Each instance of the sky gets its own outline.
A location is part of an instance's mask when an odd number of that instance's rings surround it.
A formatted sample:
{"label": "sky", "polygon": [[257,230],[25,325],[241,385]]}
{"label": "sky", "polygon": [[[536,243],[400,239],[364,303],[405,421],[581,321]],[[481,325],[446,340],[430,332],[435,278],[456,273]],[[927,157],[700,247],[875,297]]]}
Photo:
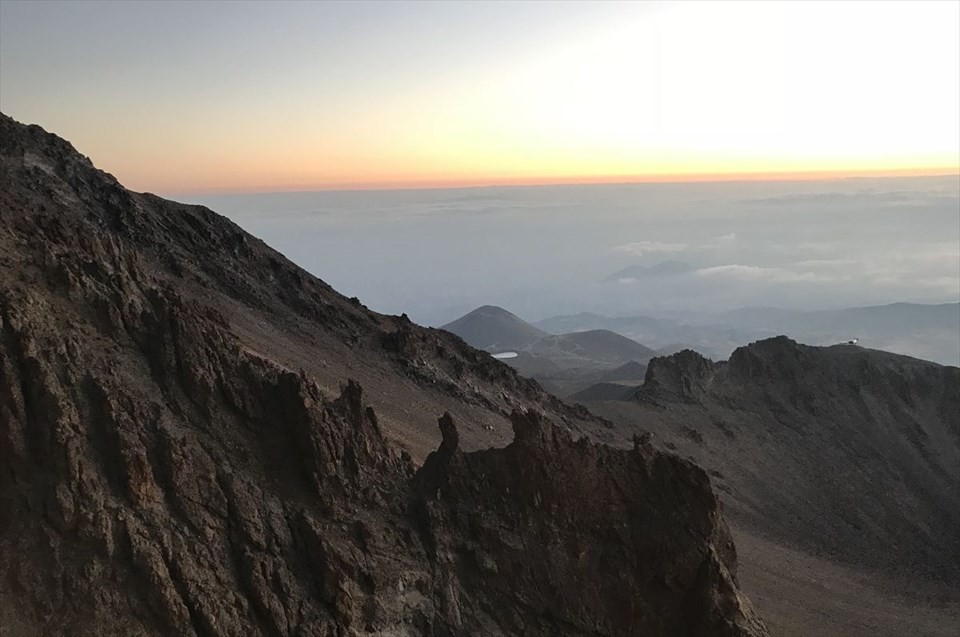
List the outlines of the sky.
{"label": "sky", "polygon": [[66,138],[131,189],[167,194],[282,191],[352,188],[878,174],[952,174],[960,171],[960,2],[883,2],[445,3],[173,2],[26,2],[0,0],[0,110],[21,121],[38,124]]}

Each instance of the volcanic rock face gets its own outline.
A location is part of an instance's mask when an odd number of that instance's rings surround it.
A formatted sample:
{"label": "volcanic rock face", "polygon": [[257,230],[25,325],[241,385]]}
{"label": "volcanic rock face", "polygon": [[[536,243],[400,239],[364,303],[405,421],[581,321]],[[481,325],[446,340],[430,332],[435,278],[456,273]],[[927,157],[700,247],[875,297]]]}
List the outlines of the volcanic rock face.
{"label": "volcanic rock face", "polygon": [[[737,590],[733,547],[704,473],[692,464],[639,444],[632,450],[615,450],[566,433],[603,424],[543,394],[504,366],[438,333],[373,313],[340,296],[213,213],[130,193],[57,138],[0,116],[0,632],[5,634],[388,635],[531,634],[760,635],[766,632]],[[360,349],[383,383],[497,414],[511,404],[514,441],[503,449],[463,451],[463,424],[441,418],[442,441],[420,468],[387,437],[381,417],[365,404],[360,384],[345,380],[336,399],[307,371],[282,364],[241,318],[253,306],[306,317],[333,347]],[[282,342],[324,352],[304,329]]]}

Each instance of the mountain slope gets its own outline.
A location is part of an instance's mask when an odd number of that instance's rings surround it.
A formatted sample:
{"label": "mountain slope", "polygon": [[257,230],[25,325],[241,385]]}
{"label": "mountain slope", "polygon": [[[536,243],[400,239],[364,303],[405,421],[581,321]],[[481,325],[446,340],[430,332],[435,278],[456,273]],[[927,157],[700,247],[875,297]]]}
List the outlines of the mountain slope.
{"label": "mountain slope", "polygon": [[[706,467],[716,481],[735,527],[750,535],[797,549],[815,559],[854,569],[905,594],[910,590],[914,605],[956,599],[960,581],[960,369],[855,346],[808,347],[781,336],[738,349],[727,363],[714,363],[689,350],[649,362],[645,383],[627,400],[587,403],[590,408],[616,421],[626,435],[640,422],[667,445]],[[844,634],[878,634],[848,626]]]}
{"label": "mountain slope", "polygon": [[[521,374],[537,380],[547,390],[559,396],[567,397],[591,385],[604,380],[607,371],[631,362],[642,364],[654,356],[655,351],[635,341],[608,330],[588,330],[556,335],[551,335],[536,329],[502,308],[491,306],[483,306],[443,328],[462,336],[469,344],[494,351],[514,350],[518,355],[504,361]],[[513,343],[509,347],[502,343]]]}
{"label": "mountain slope", "polygon": [[605,381],[641,381],[645,378],[646,374],[647,365],[636,361],[630,361],[605,373],[602,378]]}
{"label": "mountain slope", "polygon": [[782,335],[810,345],[832,345],[858,338],[861,345],[954,366],[960,364],[960,303],[937,304],[894,303],[889,305],[828,310],[803,311],[766,307],[749,307],[715,315],[687,316],[688,324],[642,316],[613,318],[587,313],[549,318],[537,323],[538,327],[553,333],[563,333],[592,329],[608,329],[669,354],[687,347],[705,355],[726,358],[738,347],[746,343]]}
{"label": "mountain slope", "polygon": [[599,367],[615,367],[633,361],[644,363],[656,355],[655,351],[637,342],[608,330],[590,330],[566,334],[546,336],[530,345],[525,349],[528,353],[546,358],[568,368]]}
{"label": "mountain slope", "polygon": [[[49,260],[76,259],[73,243],[90,242],[89,230],[106,233],[88,259],[117,259],[116,253],[133,254],[146,275],[156,277],[183,297],[211,307],[225,317],[248,349],[293,370],[304,369],[328,395],[336,395],[344,378],[354,378],[377,395],[385,432],[422,460],[439,442],[434,415],[448,410],[463,426],[461,446],[468,449],[508,443],[512,437],[509,415],[514,408],[536,407],[575,432],[593,431],[602,437],[604,426],[589,414],[566,407],[535,384],[517,375],[511,368],[470,347],[443,330],[420,328],[403,316],[383,316],[367,310],[358,300],[344,297],[226,219],[205,208],[167,201],[153,195],[127,192],[110,176],[97,170],[69,144],[36,128],[21,127],[4,117],[3,139],[5,226],[18,222],[26,224],[17,237],[29,242],[25,247],[11,247],[6,267],[15,267],[11,259],[17,249],[46,253]],[[111,301],[122,303],[122,290]]]}
{"label": "mountain slope", "polygon": [[584,403],[613,400],[625,400],[628,396],[632,394],[633,388],[622,384],[611,382],[599,382],[591,385],[583,389],[569,395],[568,400]]}
{"label": "mountain slope", "polygon": [[673,320],[643,316],[621,317],[609,317],[586,312],[580,314],[555,316],[538,322],[536,326],[555,334],[601,329],[611,331],[656,349],[673,347],[678,343],[690,344],[686,346],[707,353],[716,351],[728,353],[744,343],[749,342],[757,331],[737,327],[733,325],[696,325],[677,322]]}
{"label": "mountain slope", "polygon": [[[336,292],[211,211],[129,192],[58,138],[0,115],[0,510],[0,626],[9,634],[150,634],[395,635],[540,634],[763,635],[765,631],[736,587],[734,549],[705,473],[690,463],[642,444],[623,451],[575,438],[576,433],[617,440],[600,420],[554,399],[507,367],[443,331],[422,329],[401,317],[379,316]],[[503,440],[505,448],[467,451]]]}
{"label": "mountain slope", "polygon": [[484,305],[470,312],[462,317],[443,326],[442,329],[454,333],[476,348],[493,351],[503,351],[524,348],[548,334],[504,309],[496,306]]}

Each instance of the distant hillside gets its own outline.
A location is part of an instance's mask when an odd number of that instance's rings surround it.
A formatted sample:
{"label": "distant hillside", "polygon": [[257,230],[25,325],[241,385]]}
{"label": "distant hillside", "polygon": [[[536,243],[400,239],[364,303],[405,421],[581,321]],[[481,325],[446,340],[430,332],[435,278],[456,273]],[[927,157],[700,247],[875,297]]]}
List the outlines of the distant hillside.
{"label": "distant hillside", "polygon": [[633,388],[626,385],[612,382],[599,382],[572,394],[567,397],[568,399],[576,402],[587,403],[592,401],[625,400],[633,393]]}
{"label": "distant hillside", "polygon": [[895,303],[888,305],[857,307],[834,310],[800,311],[777,308],[744,308],[723,314],[719,319],[751,333],[754,338],[764,338],[778,334],[785,334],[798,341],[818,345],[830,345],[857,338],[862,346],[907,355],[948,365],[960,365],[960,303],[934,304]]}
{"label": "distant hillside", "polygon": [[846,308],[834,310],[794,311],[777,308],[745,308],[725,313],[724,318],[747,326],[770,328],[785,326],[815,330],[833,329],[864,330],[871,333],[879,331],[907,331],[919,329],[952,329],[960,334],[960,303],[930,304],[906,303],[893,303],[884,305]]}
{"label": "distant hillside", "polygon": [[605,381],[617,382],[615,381],[624,381],[641,380],[645,378],[647,366],[637,361],[631,361],[619,367],[613,369],[603,374],[602,379]]}
{"label": "distant hillside", "polygon": [[673,320],[645,316],[609,317],[587,312],[577,314],[555,316],[537,322],[535,326],[554,334],[558,334],[601,329],[609,330],[655,349],[666,348],[675,348],[678,344],[695,349],[705,354],[714,354],[725,357],[737,347],[756,339],[756,330],[738,328],[734,325],[692,325]]}
{"label": "distant hillside", "polygon": [[623,318],[612,318],[589,312],[582,312],[574,315],[560,315],[548,318],[536,323],[537,327],[552,334],[559,334],[598,329],[607,329],[622,334],[625,327],[637,328],[641,326],[649,328],[661,328],[665,326],[673,325],[674,322],[645,316],[638,316]]}
{"label": "distant hillside", "polygon": [[519,356],[507,362],[521,373],[537,380],[545,389],[558,396],[567,397],[597,383],[608,381],[626,380],[638,382],[644,377],[645,365],[656,353],[646,346],[607,330],[592,330],[544,337],[521,351]]}
{"label": "distant hillside", "polygon": [[515,349],[521,349],[546,336],[546,332],[537,328],[501,307],[489,305],[485,305],[474,310],[460,318],[445,325],[441,328],[457,335],[474,347],[491,351],[499,351]]}
{"label": "distant hillside", "polygon": [[655,351],[635,341],[608,330],[590,330],[567,334],[547,336],[528,346],[527,351],[532,354],[550,359],[565,367],[614,367],[631,361],[646,362],[656,355]]}
{"label": "distant hillside", "polygon": [[689,318],[689,323],[646,316],[622,317],[607,317],[590,313],[552,317],[536,323],[537,327],[552,333],[565,333],[584,330],[607,329],[642,343],[666,354],[688,347],[710,357],[727,358],[738,346],[782,334],[809,345],[831,345],[857,338],[862,346],[906,355],[948,365],[960,365],[960,303],[933,304],[895,303],[888,305],[850,308],[835,310],[802,311],[769,307],[742,308],[721,314]]}
{"label": "distant hillside", "polygon": [[[626,364],[642,366],[658,352],[636,341],[606,329],[582,330],[564,334],[551,335],[531,325],[503,308],[488,305],[480,307],[442,328],[458,335],[471,345],[491,351],[515,350],[519,355],[503,361],[523,374],[536,379],[543,387],[559,396],[567,396],[598,382],[609,380],[605,375]],[[630,380],[642,378],[643,374],[634,369],[624,372],[630,374]]]}
{"label": "distant hillside", "polygon": [[[827,559],[874,576],[903,592],[919,585],[917,595],[956,600],[960,576],[960,369],[855,346],[808,347],[781,336],[737,349],[728,362],[715,363],[689,350],[650,361],[645,382],[628,400],[608,400],[598,388],[592,392],[600,402],[590,402],[591,391],[583,398],[590,409],[616,421],[625,435],[642,423],[669,447],[709,468],[738,529],[797,548],[813,559]],[[788,616],[796,610],[780,598],[773,607]],[[846,627],[843,634],[881,634],[874,630]],[[902,627],[882,634],[905,634]]]}

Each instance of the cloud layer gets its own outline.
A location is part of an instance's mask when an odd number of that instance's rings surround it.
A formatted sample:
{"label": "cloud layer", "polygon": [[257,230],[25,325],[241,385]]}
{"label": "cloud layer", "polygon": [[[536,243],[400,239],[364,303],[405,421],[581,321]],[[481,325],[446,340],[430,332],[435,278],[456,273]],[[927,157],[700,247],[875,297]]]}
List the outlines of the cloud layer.
{"label": "cloud layer", "polygon": [[[956,301],[960,294],[960,178],[952,177],[875,180],[479,188],[446,190],[296,193],[205,198],[200,201],[222,212],[349,296],[357,296],[377,311],[405,313],[426,323],[440,323],[486,302],[502,305],[530,319],[582,311],[621,315],[680,311],[694,314],[754,305],[820,308],[907,301],[930,302]],[[643,274],[610,277],[621,270]]]}

